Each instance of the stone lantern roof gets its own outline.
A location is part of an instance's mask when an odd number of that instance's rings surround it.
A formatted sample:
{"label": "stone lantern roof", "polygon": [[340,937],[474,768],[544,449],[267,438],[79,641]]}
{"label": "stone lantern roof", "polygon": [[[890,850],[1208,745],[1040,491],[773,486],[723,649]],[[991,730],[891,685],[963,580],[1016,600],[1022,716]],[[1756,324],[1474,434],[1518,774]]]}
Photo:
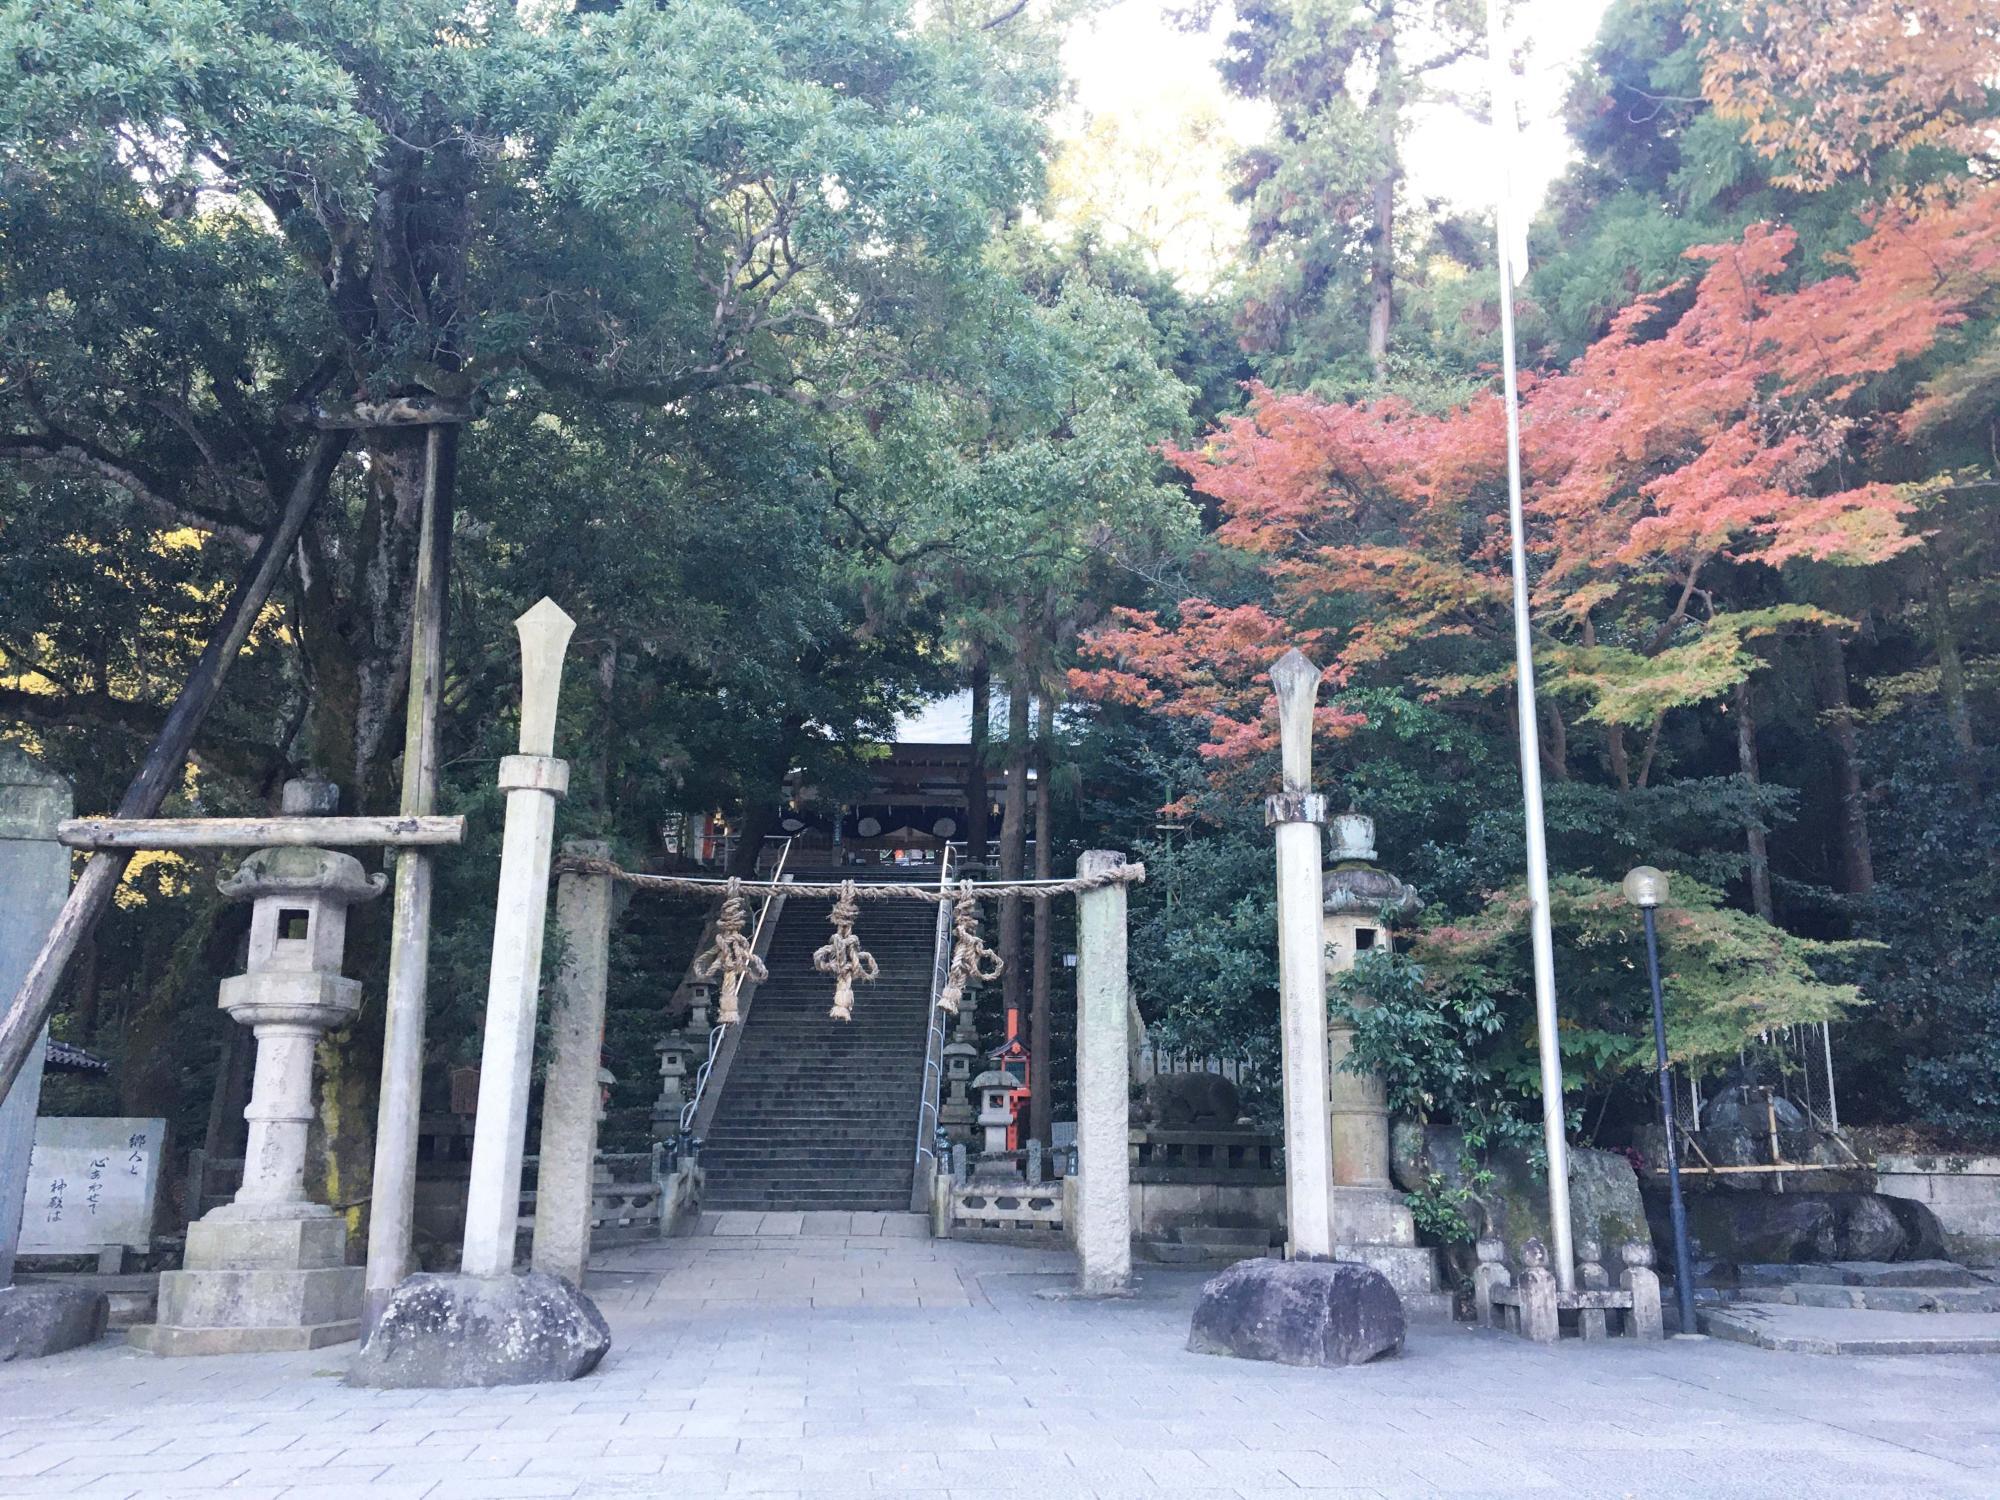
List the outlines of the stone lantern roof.
{"label": "stone lantern roof", "polygon": [[980,1074],[972,1080],[970,1087],[977,1089],[1000,1088],[1012,1089],[1019,1086],[1018,1080],[1003,1069],[991,1069]]}
{"label": "stone lantern roof", "polygon": [[1390,917],[1403,921],[1417,914],[1423,907],[1413,888],[1371,863],[1375,857],[1373,819],[1351,812],[1333,819],[1333,858],[1339,862],[1322,877],[1323,911],[1327,914],[1376,915],[1386,911]]}
{"label": "stone lantern roof", "polygon": [[316,897],[349,906],[379,896],[386,884],[386,874],[368,874],[354,856],[330,850],[290,846],[258,850],[247,857],[235,872],[217,883],[223,895],[239,900],[277,896]]}

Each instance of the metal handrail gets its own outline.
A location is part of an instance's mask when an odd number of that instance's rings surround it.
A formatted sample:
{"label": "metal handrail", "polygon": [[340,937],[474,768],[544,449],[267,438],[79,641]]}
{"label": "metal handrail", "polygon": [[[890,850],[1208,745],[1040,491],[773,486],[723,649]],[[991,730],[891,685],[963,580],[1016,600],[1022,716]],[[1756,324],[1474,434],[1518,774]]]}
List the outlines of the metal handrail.
{"label": "metal handrail", "polygon": [[[683,1153],[711,1073],[725,1037],[730,1022],[717,1022],[709,1033],[706,1057],[696,1072],[692,1096],[684,1106],[679,1119],[679,1135]],[[755,954],[772,903],[778,891],[793,840],[788,837],[784,842],[750,938],[750,949]]]}
{"label": "metal handrail", "polygon": [[[946,1014],[937,1004],[948,974],[952,919],[951,902],[940,899],[936,918],[933,975],[930,991],[924,1071],[920,1095],[913,1166],[912,1211],[924,1211],[930,1203],[930,1184],[924,1172],[925,1159],[930,1158],[934,1174],[938,1158],[934,1143],[937,1136]],[[953,847],[947,844],[940,859],[939,889],[941,893],[949,889]]]}

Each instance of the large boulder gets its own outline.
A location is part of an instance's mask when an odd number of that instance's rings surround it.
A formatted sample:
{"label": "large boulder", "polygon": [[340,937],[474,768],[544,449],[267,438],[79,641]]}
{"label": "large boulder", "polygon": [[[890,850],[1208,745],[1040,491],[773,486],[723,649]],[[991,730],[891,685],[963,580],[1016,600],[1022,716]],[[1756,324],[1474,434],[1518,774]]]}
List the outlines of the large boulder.
{"label": "large boulder", "polygon": [[[1895,1261],[1938,1258],[1942,1252],[1942,1235],[1934,1216],[1923,1203],[1860,1191],[1760,1193],[1709,1191],[1687,1193],[1686,1202],[1691,1242],[1698,1258],[1736,1264],[1788,1264],[1839,1261]],[[1656,1241],[1671,1244],[1668,1199],[1663,1189],[1647,1194]]]}
{"label": "large boulder", "polygon": [[1393,1287],[1381,1273],[1359,1263],[1256,1259],[1238,1263],[1204,1284],[1194,1313],[1187,1347],[1191,1351],[1305,1366],[1342,1366],[1360,1364],[1400,1350],[1405,1336],[1405,1315]]}
{"label": "large boulder", "polygon": [[353,1361],[346,1378],[349,1385],[379,1388],[454,1388],[563,1382],[578,1379],[594,1369],[611,1346],[610,1329],[596,1305],[565,1278],[534,1272],[486,1279],[460,1274],[419,1273],[406,1279],[394,1292],[375,1329]]}
{"label": "large boulder", "polygon": [[[1393,1177],[1406,1192],[1427,1191],[1433,1177],[1460,1203],[1468,1224],[1465,1241],[1447,1249],[1457,1271],[1469,1278],[1474,1266],[1472,1240],[1488,1232],[1506,1243],[1508,1263],[1519,1268],[1522,1248],[1531,1237],[1552,1244],[1545,1173],[1537,1171],[1523,1152],[1505,1147],[1489,1149],[1475,1160],[1466,1151],[1462,1132],[1454,1127],[1398,1121],[1392,1132]],[[1577,1240],[1593,1239],[1615,1256],[1617,1246],[1647,1236],[1647,1211],[1630,1158],[1618,1152],[1573,1147],[1570,1153],[1570,1190],[1572,1229]],[[1475,1171],[1485,1180],[1473,1182]]]}
{"label": "large boulder", "polygon": [[103,1293],[79,1286],[30,1284],[0,1288],[0,1363],[43,1357],[85,1346],[103,1337],[108,1325],[108,1299]]}

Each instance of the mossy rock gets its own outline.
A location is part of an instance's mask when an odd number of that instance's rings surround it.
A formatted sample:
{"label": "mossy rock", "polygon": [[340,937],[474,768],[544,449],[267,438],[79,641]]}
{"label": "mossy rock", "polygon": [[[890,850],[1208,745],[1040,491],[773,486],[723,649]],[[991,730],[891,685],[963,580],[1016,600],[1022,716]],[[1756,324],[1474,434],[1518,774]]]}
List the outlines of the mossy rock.
{"label": "mossy rock", "polygon": [[[1521,1151],[1510,1147],[1489,1149],[1480,1161],[1467,1163],[1462,1132],[1455,1127],[1399,1121],[1393,1127],[1393,1176],[1404,1191],[1423,1192],[1434,1175],[1454,1199],[1478,1169],[1492,1174],[1492,1181],[1476,1190],[1476,1200],[1460,1204],[1467,1231],[1462,1241],[1444,1249],[1460,1274],[1469,1275],[1473,1261],[1471,1240],[1489,1230],[1505,1242],[1509,1264],[1519,1266],[1521,1246],[1531,1237],[1551,1243],[1546,1182]],[[1577,1240],[1596,1239],[1609,1269],[1617,1265],[1618,1247],[1631,1239],[1652,1240],[1637,1177],[1628,1158],[1619,1153],[1574,1147],[1570,1153],[1571,1227]]]}

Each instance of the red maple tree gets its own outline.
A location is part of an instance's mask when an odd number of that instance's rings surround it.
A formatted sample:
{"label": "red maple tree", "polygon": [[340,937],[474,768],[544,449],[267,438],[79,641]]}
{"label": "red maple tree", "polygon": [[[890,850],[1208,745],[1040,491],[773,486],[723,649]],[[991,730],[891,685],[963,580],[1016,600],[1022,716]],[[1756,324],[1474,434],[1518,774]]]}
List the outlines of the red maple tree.
{"label": "red maple tree", "polygon": [[[1899,487],[1867,478],[1879,454],[1967,393],[1956,384],[1917,389],[1899,410],[1862,400],[1874,378],[1901,368],[2000,292],[2000,187],[1949,201],[1883,211],[1826,276],[1797,287],[1793,231],[1759,224],[1735,241],[1690,250],[1690,276],[1627,307],[1606,335],[1567,368],[1525,383],[1522,445],[1539,651],[1551,692],[1582,699],[1586,717],[1614,726],[1656,726],[1669,710],[1726,694],[1758,664],[1747,643],[1765,633],[1834,618],[1802,604],[1733,609],[1712,584],[1722,565],[1875,564],[1915,544],[1911,501]],[[1503,410],[1494,393],[1439,415],[1388,400],[1344,406],[1254,386],[1247,411],[1220,424],[1200,447],[1168,453],[1219,506],[1218,543],[1252,557],[1267,586],[1269,605],[1185,600],[1169,619],[1129,611],[1094,636],[1076,691],[1203,721],[1210,755],[1231,760],[1269,747],[1268,692],[1261,673],[1282,646],[1297,643],[1330,665],[1336,683],[1370,672],[1417,679],[1433,695],[1481,694],[1509,687]],[[1323,722],[1332,733],[1356,722],[1335,710]]]}

